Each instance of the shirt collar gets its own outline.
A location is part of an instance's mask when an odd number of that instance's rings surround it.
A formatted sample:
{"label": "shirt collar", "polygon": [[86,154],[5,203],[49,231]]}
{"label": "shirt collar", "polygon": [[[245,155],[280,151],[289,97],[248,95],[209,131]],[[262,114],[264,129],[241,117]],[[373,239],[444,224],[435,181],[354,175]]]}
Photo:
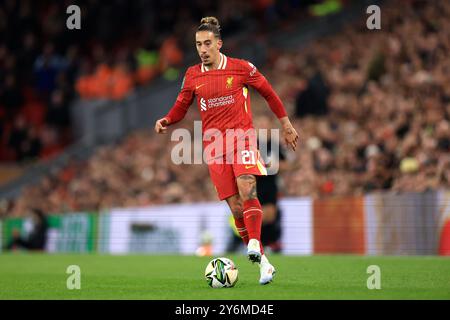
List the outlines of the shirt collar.
{"label": "shirt collar", "polygon": [[[227,58],[225,54],[220,53],[220,62],[217,70],[225,70],[227,63]],[[201,71],[204,72],[209,71],[208,67],[207,67],[202,63],[201,67]]]}

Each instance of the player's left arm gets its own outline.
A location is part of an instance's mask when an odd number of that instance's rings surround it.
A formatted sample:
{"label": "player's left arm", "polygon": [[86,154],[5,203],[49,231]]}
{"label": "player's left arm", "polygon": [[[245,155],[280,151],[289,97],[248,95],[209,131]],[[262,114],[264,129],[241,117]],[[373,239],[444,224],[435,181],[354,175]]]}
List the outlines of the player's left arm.
{"label": "player's left arm", "polygon": [[254,65],[249,62],[245,62],[244,67],[247,73],[245,84],[249,85],[255,88],[264,98],[267,102],[273,113],[276,115],[280,122],[282,129],[282,134],[285,142],[289,146],[295,151],[297,144],[298,139],[298,135],[295,129],[291,123],[281,100],[265,77],[258,70]]}

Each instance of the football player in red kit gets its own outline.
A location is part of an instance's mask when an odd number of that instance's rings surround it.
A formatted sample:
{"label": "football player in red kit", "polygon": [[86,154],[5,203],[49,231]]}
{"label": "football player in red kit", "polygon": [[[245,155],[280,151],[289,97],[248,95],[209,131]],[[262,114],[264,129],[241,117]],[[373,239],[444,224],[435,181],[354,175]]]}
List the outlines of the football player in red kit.
{"label": "football player in red kit", "polygon": [[[213,140],[207,133],[216,130],[223,138],[225,151],[215,151],[207,162],[211,178],[220,200],[226,200],[234,217],[236,227],[247,248],[248,259],[260,264],[260,284],[266,284],[272,281],[275,270],[265,255],[260,241],[263,210],[257,198],[255,176],[267,174],[264,164],[259,156],[253,127],[248,86],[255,88],[265,99],[281,123],[283,139],[295,151],[298,139],[298,135],[287,116],[283,104],[266,79],[249,61],[228,57],[220,52],[222,45],[219,22],[215,17],[207,17],[202,19],[195,36],[197,50],[202,63],[190,67],[186,72],[180,92],[174,105],[167,115],[155,123],[156,133],[167,133],[167,127],[183,119],[192,102],[196,98],[202,121],[203,143],[205,151]],[[227,139],[229,130],[234,130],[233,140]]]}

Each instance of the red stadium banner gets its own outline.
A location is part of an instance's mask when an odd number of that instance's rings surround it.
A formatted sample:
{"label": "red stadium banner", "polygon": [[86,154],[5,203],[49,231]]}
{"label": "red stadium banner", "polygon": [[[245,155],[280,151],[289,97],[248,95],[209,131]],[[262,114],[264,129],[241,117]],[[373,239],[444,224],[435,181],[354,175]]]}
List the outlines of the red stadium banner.
{"label": "red stadium banner", "polygon": [[338,253],[365,254],[365,235],[364,212],[364,197],[339,197],[337,198],[331,198],[314,200],[313,205],[314,254],[319,254]]}
{"label": "red stadium banner", "polygon": [[439,212],[440,216],[438,229],[439,241],[439,245],[438,254],[444,256],[450,256],[450,192],[446,191],[440,192],[439,207]]}

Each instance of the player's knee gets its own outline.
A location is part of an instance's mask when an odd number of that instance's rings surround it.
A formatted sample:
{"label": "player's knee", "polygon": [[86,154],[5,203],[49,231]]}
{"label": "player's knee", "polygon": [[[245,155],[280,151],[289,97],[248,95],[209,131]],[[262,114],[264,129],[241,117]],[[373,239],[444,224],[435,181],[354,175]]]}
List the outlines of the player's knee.
{"label": "player's knee", "polygon": [[252,196],[251,192],[250,192],[246,190],[242,190],[244,191],[240,192],[241,198],[242,196],[243,201],[246,201],[251,199],[255,199],[256,197],[257,196]]}
{"label": "player's knee", "polygon": [[241,175],[243,176],[239,176],[237,180],[237,184],[240,196],[244,202],[245,201],[251,199],[255,199],[257,198],[256,187],[256,180],[255,176],[251,175]]}

